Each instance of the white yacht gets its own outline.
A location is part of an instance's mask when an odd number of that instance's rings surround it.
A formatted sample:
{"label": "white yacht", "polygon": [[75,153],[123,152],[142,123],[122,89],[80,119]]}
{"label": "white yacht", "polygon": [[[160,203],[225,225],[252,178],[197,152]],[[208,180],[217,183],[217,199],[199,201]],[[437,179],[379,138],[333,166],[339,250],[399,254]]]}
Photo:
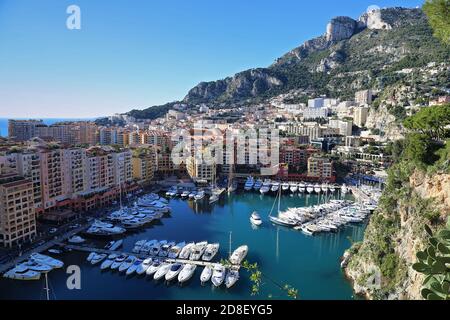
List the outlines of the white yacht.
{"label": "white yacht", "polygon": [[147,269],[151,266],[153,262],[152,258],[148,258],[143,261],[142,262],[136,269],[136,274],[141,275],[145,273],[146,273]]}
{"label": "white yacht", "polygon": [[133,263],[126,271],[126,275],[128,276],[136,272],[138,267],[143,263],[143,260],[139,259],[136,259]]}
{"label": "white yacht", "polygon": [[201,283],[205,283],[209,281],[211,278],[213,272],[213,268],[210,266],[205,266],[202,272],[200,277]]}
{"label": "white yacht", "polygon": [[214,243],[212,244],[207,244],[203,255],[202,258],[203,261],[211,261],[218,252],[219,248],[219,243]]}
{"label": "white yacht", "polygon": [[117,256],[114,261],[111,265],[110,268],[113,270],[115,270],[119,268],[123,262],[127,259],[127,255],[122,254],[118,256]]}
{"label": "white yacht", "polygon": [[104,270],[110,268],[111,266],[115,261],[115,260],[118,256],[115,254],[110,254],[107,259],[101,264],[101,270]]}
{"label": "white yacht", "polygon": [[161,262],[158,260],[154,260],[152,264],[148,267],[146,271],[146,275],[152,275],[158,270],[161,265]]}
{"label": "white yacht", "polygon": [[97,220],[86,230],[86,234],[88,234],[98,236],[107,236],[118,235],[122,234],[126,232],[126,229],[121,227],[115,226],[113,224],[107,223]]}
{"label": "white yacht", "polygon": [[178,275],[178,281],[181,283],[183,283],[187,281],[192,278],[193,274],[194,274],[197,267],[196,265],[192,264],[187,264],[183,266],[183,268]]}
{"label": "white yacht", "polygon": [[183,265],[179,263],[173,263],[170,268],[165,275],[165,277],[166,281],[170,281],[177,277],[183,268]]}
{"label": "white yacht", "polygon": [[167,263],[162,263],[159,267],[155,273],[153,278],[156,280],[163,278],[170,269],[172,265],[173,264]]}
{"label": "white yacht", "polygon": [[263,181],[260,179],[256,180],[256,181],[253,187],[253,188],[255,191],[259,191],[263,184]]}
{"label": "white yacht", "polygon": [[135,244],[132,250],[133,253],[137,253],[141,252],[141,251],[143,247],[146,243],[146,240],[138,240]]}
{"label": "white yacht", "polygon": [[202,190],[198,192],[197,193],[194,197],[195,200],[198,201],[202,200],[205,196],[205,192]]}
{"label": "white yacht", "polygon": [[231,268],[230,269],[226,275],[225,280],[225,284],[227,288],[229,288],[231,287],[238,281],[239,277],[239,272],[237,269]]}
{"label": "white yacht", "polygon": [[290,184],[290,190],[293,194],[294,193],[298,191],[298,185],[296,183],[292,182]]}
{"label": "white yacht", "polygon": [[186,190],[182,192],[181,197],[184,198],[188,198],[190,193],[188,190]]}
{"label": "white yacht", "polygon": [[149,253],[154,256],[156,256],[158,255],[160,251],[162,246],[166,244],[167,244],[167,242],[166,240],[162,240],[162,241],[155,243],[150,249]]}
{"label": "white yacht", "polygon": [[246,181],[244,186],[244,190],[248,191],[252,190],[253,187],[255,182],[254,181],[253,177],[249,176]]}
{"label": "white yacht", "polygon": [[167,257],[170,249],[173,246],[175,246],[175,242],[172,241],[162,245],[160,250],[158,254],[158,256],[163,257]]}
{"label": "white yacht", "polygon": [[306,192],[306,186],[304,182],[300,182],[298,185],[298,190],[301,194],[302,193]]}
{"label": "white yacht", "polygon": [[208,241],[204,241],[196,243],[193,247],[192,246],[190,257],[189,255],[189,260],[199,260],[205,251],[208,243],[206,242]]}
{"label": "white yacht", "polygon": [[41,273],[36,271],[30,270],[26,267],[21,265],[19,265],[5,273],[2,277],[17,280],[39,280],[41,275]]}
{"label": "white yacht", "polygon": [[306,191],[311,194],[312,193],[314,192],[314,186],[312,184],[308,184],[306,187]]}
{"label": "white yacht", "polygon": [[320,185],[319,184],[315,184],[314,187],[314,192],[317,192],[315,193],[320,194],[322,190]]}
{"label": "white yacht", "polygon": [[136,260],[136,257],[134,256],[130,256],[119,266],[118,270],[119,272],[123,272],[127,270]]}
{"label": "white yacht", "polygon": [[328,191],[328,185],[324,183],[324,184],[321,185],[321,188],[322,192],[327,193]]}
{"label": "white yacht", "polygon": [[280,183],[279,182],[275,182],[272,184],[271,191],[274,192],[278,192],[280,185]]}
{"label": "white yacht", "polygon": [[33,253],[30,257],[30,260],[35,261],[42,264],[51,266],[53,268],[61,268],[65,265],[64,264],[62,261],[52,258],[52,257],[37,253]]}
{"label": "white yacht", "polygon": [[239,247],[232,253],[232,254],[229,259],[232,264],[240,264],[246,256],[248,252],[248,247],[247,245],[243,245]]}
{"label": "white yacht", "polygon": [[276,224],[284,226],[291,227],[295,226],[298,224],[292,219],[290,219],[285,217],[281,217],[269,216],[270,221]]}
{"label": "white yacht", "polygon": [[177,258],[180,253],[186,244],[185,242],[181,242],[171,247],[168,252],[168,258],[172,258],[173,259]]}
{"label": "white yacht", "polygon": [[262,223],[262,221],[260,215],[255,211],[251,214],[250,221],[251,223],[256,226],[260,226]]}
{"label": "white yacht", "polygon": [[212,277],[211,275],[211,280],[213,284],[215,287],[219,287],[224,281],[226,275],[226,271],[225,267],[220,264],[216,264],[214,267]]}
{"label": "white yacht", "polygon": [[22,263],[21,266],[26,267],[28,270],[35,271],[43,273],[44,272],[48,272],[52,270],[53,269],[51,266],[44,264],[38,262],[33,260],[29,260],[27,261]]}
{"label": "white yacht", "polygon": [[154,239],[152,240],[146,241],[141,247],[140,249],[137,253],[149,254],[152,247],[157,243],[158,243],[158,240]]}
{"label": "white yacht", "polygon": [[333,193],[335,192],[336,188],[336,186],[334,185],[330,185],[329,188],[330,192]]}
{"label": "white yacht", "polygon": [[189,259],[191,252],[194,249],[192,248],[196,245],[192,242],[190,243],[189,243],[185,246],[183,248],[179,254],[179,259],[183,259],[185,260]]}
{"label": "white yacht", "polygon": [[93,265],[97,264],[101,262],[105,259],[106,259],[108,255],[106,254],[95,254],[93,258],[91,259],[90,263]]}
{"label": "white yacht", "polygon": [[259,191],[260,191],[261,194],[265,194],[269,192],[271,188],[271,181],[269,179],[265,179],[262,186]]}
{"label": "white yacht", "polygon": [[289,190],[290,186],[289,183],[285,182],[281,184],[282,188],[282,191],[286,191]]}

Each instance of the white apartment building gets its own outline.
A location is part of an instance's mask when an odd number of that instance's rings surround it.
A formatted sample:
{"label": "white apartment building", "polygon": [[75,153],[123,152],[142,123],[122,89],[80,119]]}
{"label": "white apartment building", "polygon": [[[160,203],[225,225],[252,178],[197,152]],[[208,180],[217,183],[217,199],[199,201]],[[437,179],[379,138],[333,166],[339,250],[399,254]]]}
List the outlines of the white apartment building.
{"label": "white apartment building", "polygon": [[353,109],[353,117],[355,125],[356,125],[359,127],[364,127],[367,121],[368,114],[369,108],[367,107],[357,107]]}
{"label": "white apartment building", "polygon": [[313,99],[309,99],[308,102],[308,108],[322,108],[324,105],[324,98],[315,98]]}
{"label": "white apartment building", "polygon": [[326,107],[321,107],[323,108],[305,108],[303,111],[303,119],[306,120],[321,118],[326,118],[328,117],[330,113],[330,109]]}
{"label": "white apartment building", "polygon": [[331,119],[329,122],[328,127],[332,128],[337,129],[340,135],[347,136],[351,136],[352,134],[352,127],[353,123],[351,120],[347,120]]}

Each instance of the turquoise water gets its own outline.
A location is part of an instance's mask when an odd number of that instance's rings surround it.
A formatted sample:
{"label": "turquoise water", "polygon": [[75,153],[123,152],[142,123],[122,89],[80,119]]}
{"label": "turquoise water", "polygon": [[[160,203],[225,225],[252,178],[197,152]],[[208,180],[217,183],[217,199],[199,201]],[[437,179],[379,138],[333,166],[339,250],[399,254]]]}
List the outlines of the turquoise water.
{"label": "turquoise water", "polygon": [[[44,118],[43,121],[46,125],[51,125],[58,122],[69,121],[79,121],[86,120],[84,121],[91,120],[95,120],[93,119],[83,119],[81,118],[77,119],[73,118]],[[8,136],[8,118],[0,118],[0,136],[4,137]],[[13,119],[20,120],[19,118],[15,118]],[[22,118],[20,119],[24,119],[26,118]]]}
{"label": "turquoise water", "polygon": [[[229,244],[229,232],[232,231],[232,248],[248,243],[249,248],[248,261],[259,263],[261,271],[271,279],[264,278],[259,296],[250,296],[250,282],[246,271],[241,270],[241,278],[232,289],[214,288],[210,284],[202,287],[199,280],[201,269],[197,268],[195,276],[181,288],[177,283],[168,284],[137,276],[127,277],[117,272],[101,271],[98,266],[92,266],[84,261],[88,253],[71,252],[62,256],[66,266],[74,264],[81,267],[81,290],[68,290],[66,286],[67,275],[64,270],[52,271],[49,276],[52,292],[52,298],[61,299],[267,299],[270,294],[273,299],[286,298],[285,294],[270,280],[274,280],[280,284],[288,284],[298,289],[301,299],[353,299],[352,291],[349,283],[344,277],[339,267],[339,259],[350,244],[350,239],[359,240],[363,237],[364,225],[349,226],[339,232],[310,237],[294,230],[274,226],[268,222],[268,215],[274,201],[274,197],[255,193],[240,193],[229,196],[225,196],[217,203],[211,206],[205,202],[201,204],[179,199],[172,199],[170,203],[173,209],[170,217],[162,219],[161,223],[127,236],[124,245],[125,249],[131,250],[136,240],[143,239],[157,239],[219,242],[221,246],[219,254],[222,258],[227,256]],[[0,299],[42,299],[44,295],[44,281],[24,282],[0,279]],[[313,205],[326,199],[311,195],[296,196],[284,195],[280,207]],[[254,209],[260,213],[264,222],[262,226],[256,229],[249,223],[249,216]]]}

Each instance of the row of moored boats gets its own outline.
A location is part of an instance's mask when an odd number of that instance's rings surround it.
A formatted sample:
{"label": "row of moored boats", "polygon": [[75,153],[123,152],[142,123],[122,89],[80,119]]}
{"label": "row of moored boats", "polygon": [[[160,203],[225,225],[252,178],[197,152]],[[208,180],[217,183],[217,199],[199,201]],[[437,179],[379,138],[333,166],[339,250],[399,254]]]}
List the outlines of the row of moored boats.
{"label": "row of moored boats", "polygon": [[[101,263],[100,268],[103,270],[111,269],[124,273],[129,276],[134,274],[152,277],[156,280],[164,279],[170,281],[177,279],[179,283],[183,283],[192,278],[198,266],[198,260],[211,261],[217,253],[219,249],[219,243],[209,244],[205,241],[194,243],[181,242],[176,244],[173,242],[153,240],[141,240],[136,242],[133,251],[137,255],[116,254],[114,253],[109,255],[102,253],[91,252],[87,257],[87,261],[93,265]],[[249,248],[245,245],[236,249],[230,257],[230,266],[226,267],[219,263],[209,263],[205,265],[200,275],[200,279],[203,284],[211,280],[214,286],[218,287],[224,283],[228,289],[235,284],[239,278],[239,265],[247,255]],[[147,258],[139,258],[145,256]]]}
{"label": "row of moored boats", "polygon": [[311,194],[314,193],[318,194],[323,193],[333,193],[340,189],[342,194],[348,193],[351,190],[344,184],[340,186],[336,184],[326,184],[328,183],[318,184],[319,183],[314,184],[303,182],[285,182],[273,181],[269,179],[261,180],[263,179],[255,179],[251,176],[247,178],[247,179],[244,185],[244,190],[249,191],[253,190],[258,191],[262,194],[265,194],[270,192],[274,193],[278,193],[279,191],[295,193],[307,193]]}
{"label": "row of moored boats", "polygon": [[294,228],[303,232],[306,234],[311,235],[322,232],[336,232],[342,227],[350,223],[358,223],[363,222],[376,207],[375,205],[371,205],[357,204],[348,200],[331,200],[327,203],[310,207],[288,208],[287,210],[279,212],[277,217],[271,215],[270,220],[274,223]]}

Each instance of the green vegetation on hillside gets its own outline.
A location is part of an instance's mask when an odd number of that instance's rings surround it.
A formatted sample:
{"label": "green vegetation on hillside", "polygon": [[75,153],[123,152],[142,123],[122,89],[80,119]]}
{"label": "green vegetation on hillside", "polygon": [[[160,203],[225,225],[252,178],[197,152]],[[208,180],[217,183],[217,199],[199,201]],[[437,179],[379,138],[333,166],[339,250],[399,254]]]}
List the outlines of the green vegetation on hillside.
{"label": "green vegetation on hillside", "polygon": [[427,16],[430,24],[434,31],[434,35],[443,42],[450,45],[450,0],[427,0],[423,6],[423,9]]}

